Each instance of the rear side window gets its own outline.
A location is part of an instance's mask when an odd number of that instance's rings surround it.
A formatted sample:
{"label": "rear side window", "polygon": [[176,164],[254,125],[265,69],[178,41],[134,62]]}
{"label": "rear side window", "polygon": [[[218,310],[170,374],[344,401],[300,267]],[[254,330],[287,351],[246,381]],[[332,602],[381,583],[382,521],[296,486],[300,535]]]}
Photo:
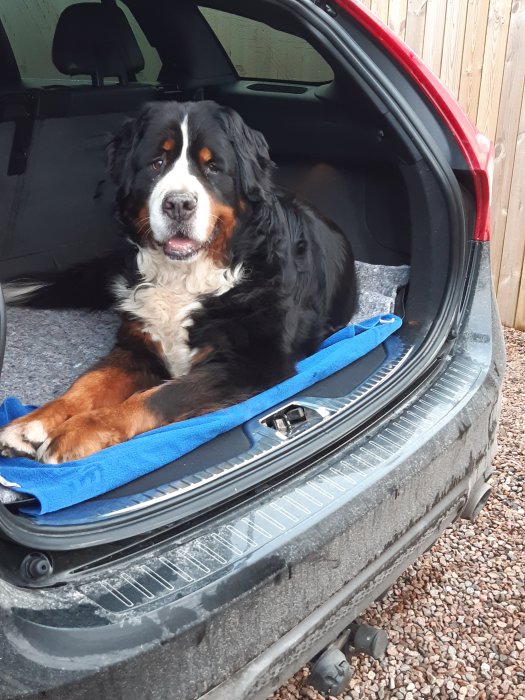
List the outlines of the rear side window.
{"label": "rear side window", "polygon": [[[90,77],[64,75],[52,63],[52,44],[56,26],[60,15],[65,8],[74,3],[70,0],[48,0],[44,2],[13,2],[3,3],[0,7],[0,19],[5,29],[18,65],[22,80],[58,84],[76,84],[80,83],[91,84]],[[122,9],[126,16],[144,57],[145,69],[136,75],[139,82],[156,83],[161,64],[157,51],[150,45],[130,11],[123,3],[117,2],[118,6]]]}
{"label": "rear side window", "polygon": [[214,9],[200,7],[200,10],[228,55],[238,74],[241,78],[267,79],[313,83],[323,83],[333,81],[334,74],[328,63],[303,39],[275,29],[261,22]]}

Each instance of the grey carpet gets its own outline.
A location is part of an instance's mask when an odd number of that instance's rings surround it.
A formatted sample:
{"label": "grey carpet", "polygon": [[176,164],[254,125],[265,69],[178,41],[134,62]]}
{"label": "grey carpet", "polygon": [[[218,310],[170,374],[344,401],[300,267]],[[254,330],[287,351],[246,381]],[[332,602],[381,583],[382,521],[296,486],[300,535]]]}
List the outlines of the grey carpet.
{"label": "grey carpet", "polygon": [[377,265],[356,261],[355,265],[356,271],[358,295],[358,305],[350,323],[354,323],[383,313],[393,313],[398,290],[407,285],[409,281],[410,266],[406,265],[396,266]]}
{"label": "grey carpet", "polygon": [[60,395],[74,379],[110,350],[114,343],[118,324],[118,316],[110,312],[75,310],[45,310],[8,307],[7,312],[7,332],[4,362],[0,379],[0,396],[2,400],[8,395],[15,395],[24,403],[39,405]]}

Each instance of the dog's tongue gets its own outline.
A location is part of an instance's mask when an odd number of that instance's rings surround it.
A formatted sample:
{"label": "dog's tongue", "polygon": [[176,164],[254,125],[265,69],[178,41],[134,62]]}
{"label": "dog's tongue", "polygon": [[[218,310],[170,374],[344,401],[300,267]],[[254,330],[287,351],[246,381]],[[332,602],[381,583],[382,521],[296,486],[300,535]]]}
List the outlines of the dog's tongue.
{"label": "dog's tongue", "polygon": [[181,236],[174,236],[165,242],[163,248],[166,255],[176,257],[187,257],[195,253],[199,250],[200,246],[198,243],[188,238]]}

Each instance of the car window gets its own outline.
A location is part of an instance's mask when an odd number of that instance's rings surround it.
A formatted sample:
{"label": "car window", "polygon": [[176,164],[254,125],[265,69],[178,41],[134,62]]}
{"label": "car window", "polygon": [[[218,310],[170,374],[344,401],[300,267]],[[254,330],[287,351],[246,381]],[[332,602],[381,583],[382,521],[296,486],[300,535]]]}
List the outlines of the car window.
{"label": "car window", "polygon": [[[11,44],[23,81],[34,81],[57,84],[75,84],[82,83],[91,84],[91,79],[87,76],[67,76],[57,70],[52,61],[52,44],[56,26],[60,15],[65,8],[73,4],[72,0],[47,0],[43,2],[13,2],[5,3],[0,6],[0,18]],[[121,2],[116,3],[123,10],[133,31],[144,57],[145,69],[136,75],[139,82],[152,83],[156,82],[162,64],[155,48],[150,45],[129,9]],[[106,80],[109,84],[112,80]]]}
{"label": "car window", "polygon": [[303,39],[275,29],[261,22],[211,8],[199,7],[200,10],[230,58],[239,76],[245,78],[268,79],[314,83],[330,82],[334,76],[332,69],[326,61]]}

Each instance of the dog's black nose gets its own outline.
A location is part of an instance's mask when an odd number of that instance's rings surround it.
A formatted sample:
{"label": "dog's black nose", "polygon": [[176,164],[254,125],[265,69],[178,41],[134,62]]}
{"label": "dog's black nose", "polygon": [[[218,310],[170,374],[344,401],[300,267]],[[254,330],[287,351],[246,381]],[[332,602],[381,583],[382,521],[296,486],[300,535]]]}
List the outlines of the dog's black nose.
{"label": "dog's black nose", "polygon": [[189,219],[194,213],[197,205],[197,195],[189,192],[172,192],[165,196],[162,205],[163,211],[171,218],[177,221]]}

